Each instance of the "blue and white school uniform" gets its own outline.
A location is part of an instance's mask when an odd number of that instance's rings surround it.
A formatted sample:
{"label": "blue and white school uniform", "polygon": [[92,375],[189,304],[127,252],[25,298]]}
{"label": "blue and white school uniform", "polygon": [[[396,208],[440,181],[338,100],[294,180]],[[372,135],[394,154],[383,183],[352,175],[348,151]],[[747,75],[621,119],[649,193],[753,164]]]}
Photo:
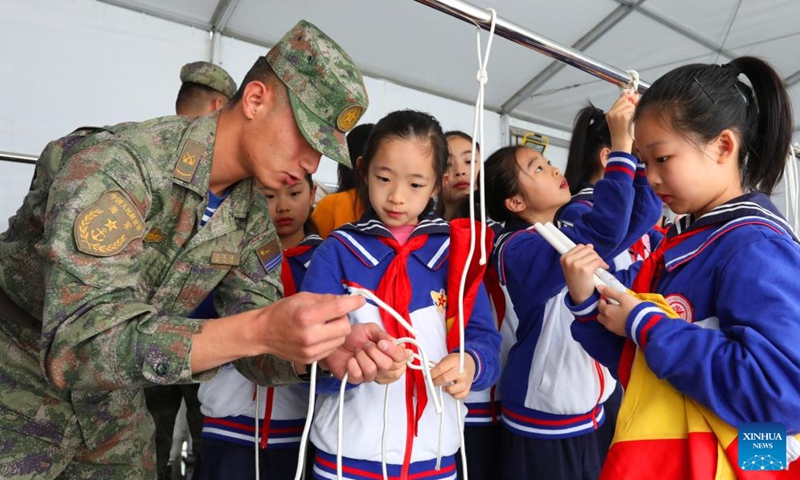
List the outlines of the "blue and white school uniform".
{"label": "blue and white school uniform", "polygon": [[[800,285],[800,246],[797,238],[765,194],[749,193],[717,207],[695,220],[688,216],[680,218],[668,231],[662,248],[653,254],[664,258],[652,279],[651,291],[661,294],[682,319],[670,319],[651,302],[642,302],[628,316],[625,333],[644,353],[648,366],[657,376],[670,382],[676,389],[709,408],[727,423],[737,426],[744,422],[779,422],[785,424],[788,434],[800,433]],[[569,305],[578,319],[571,325],[574,338],[616,375],[625,339],[606,331],[596,320],[597,295],[580,305]]]}
{"label": "blue and white school uniform", "polygon": [[[395,250],[380,240],[384,237],[394,239],[385,226],[369,212],[358,223],[344,225],[330,235],[317,250],[301,290],[321,293],[344,294],[355,286],[376,291],[386,270],[396,256]],[[444,394],[445,429],[442,446],[442,469],[435,471],[435,462],[439,441],[439,417],[434,410],[430,391],[427,404],[419,418],[411,452],[406,451],[406,443],[412,420],[406,412],[407,399],[405,376],[409,374],[408,369],[402,378],[390,386],[387,450],[388,472],[393,479],[405,469],[409,475],[432,480],[456,478],[454,456],[460,444],[458,429],[461,419],[457,418],[455,401],[450,395]],[[438,361],[447,355],[445,317],[449,235],[449,225],[442,219],[424,219],[416,227],[406,243],[421,235],[429,235],[423,245],[408,255],[407,269],[411,292],[408,308],[411,323],[420,332],[417,340],[422,343],[431,361]],[[381,445],[385,386],[367,382],[347,389],[344,400],[343,465],[345,479],[372,479],[381,477]],[[499,334],[494,326],[485,290],[481,285],[465,333],[465,351],[475,359],[476,371],[472,389],[482,390],[493,384],[499,375]],[[311,439],[318,449],[313,478],[335,478],[338,422],[338,380],[318,383],[318,399]],[[349,315],[352,323],[382,323],[378,307],[368,300],[364,306]]]}
{"label": "blue and white school uniform", "polygon": [[[508,222],[498,242],[493,259],[497,266],[501,284],[508,294],[511,313],[503,325],[514,337],[500,381],[504,425],[509,433],[503,439],[513,445],[504,446],[503,478],[526,477],[545,474],[550,478],[581,478],[599,471],[600,463],[596,440],[591,437],[571,442],[567,440],[593,435],[605,420],[603,404],[615,388],[615,381],[608,371],[590,356],[571,336],[569,328],[573,320],[572,313],[564,307],[564,299],[568,294],[558,252],[526,222]],[[599,255],[608,261],[623,252],[657,222],[661,211],[661,200],[648,188],[640,188],[633,184],[645,182],[643,167],[637,168],[636,158],[627,153],[612,152],[603,180],[597,183],[594,193],[596,204],[568,223],[557,221],[556,226],[577,244],[592,244]],[[564,458],[553,458],[554,450],[544,441],[562,441],[564,455],[593,456],[594,460],[579,465]],[[518,458],[511,458],[508,452],[517,452]],[[558,465],[553,469],[546,468],[547,464]],[[520,450],[528,452],[519,458]]]}

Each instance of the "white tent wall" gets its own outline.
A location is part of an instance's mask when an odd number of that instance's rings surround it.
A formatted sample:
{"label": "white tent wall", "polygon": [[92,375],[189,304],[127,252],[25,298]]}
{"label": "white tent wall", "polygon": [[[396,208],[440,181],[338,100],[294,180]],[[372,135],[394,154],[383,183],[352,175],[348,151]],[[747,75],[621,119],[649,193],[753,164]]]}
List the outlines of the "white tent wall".
{"label": "white tent wall", "polygon": [[[183,63],[212,58],[212,41],[209,32],[92,0],[4,0],[0,28],[0,88],[7,93],[5,107],[0,110],[0,151],[37,156],[47,142],[84,125],[103,125],[173,114],[176,94],[180,86],[178,72]],[[445,130],[457,129],[472,133],[474,106],[400,86],[388,80],[366,77],[365,81],[370,98],[370,107],[361,122],[374,122],[393,110],[408,108],[426,111],[437,117]],[[33,166],[2,162],[0,178],[0,232],[7,228],[7,220],[18,208],[29,186],[33,171]],[[239,82],[258,56],[266,53],[265,47],[222,36],[213,55],[215,60]],[[483,152],[490,153],[502,145],[501,119],[497,113],[486,111]],[[327,185],[336,184],[336,163],[324,157],[315,179]],[[546,153],[558,164],[566,158],[565,150],[551,146]],[[526,123],[525,128],[546,133],[535,125]],[[565,138],[570,134],[561,131],[558,137]]]}

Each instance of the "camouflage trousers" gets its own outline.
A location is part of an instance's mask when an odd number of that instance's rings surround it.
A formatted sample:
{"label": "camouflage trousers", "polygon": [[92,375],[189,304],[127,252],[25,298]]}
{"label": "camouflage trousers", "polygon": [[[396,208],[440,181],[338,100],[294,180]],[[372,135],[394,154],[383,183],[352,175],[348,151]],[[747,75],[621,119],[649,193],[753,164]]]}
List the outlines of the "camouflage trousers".
{"label": "camouflage trousers", "polygon": [[89,449],[84,430],[89,423],[84,416],[87,403],[82,403],[78,409],[73,403],[74,392],[56,390],[49,385],[40,369],[37,346],[39,332],[16,324],[7,309],[0,307],[0,479],[30,479],[151,479],[155,477],[155,462],[153,448],[153,422],[146,409],[142,389],[130,390],[130,412],[120,415],[87,416],[95,423],[98,418],[107,418],[107,424],[99,427],[108,430],[108,435],[94,436]]}

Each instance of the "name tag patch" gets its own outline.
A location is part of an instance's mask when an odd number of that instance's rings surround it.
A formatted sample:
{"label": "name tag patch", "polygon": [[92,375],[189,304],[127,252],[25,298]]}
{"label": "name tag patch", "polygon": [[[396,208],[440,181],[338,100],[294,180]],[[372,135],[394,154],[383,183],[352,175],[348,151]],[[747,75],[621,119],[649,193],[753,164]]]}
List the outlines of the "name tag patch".
{"label": "name tag patch", "polygon": [[234,266],[238,266],[240,261],[239,253],[229,252],[220,252],[216,251],[212,252],[211,259],[211,264],[218,265]]}

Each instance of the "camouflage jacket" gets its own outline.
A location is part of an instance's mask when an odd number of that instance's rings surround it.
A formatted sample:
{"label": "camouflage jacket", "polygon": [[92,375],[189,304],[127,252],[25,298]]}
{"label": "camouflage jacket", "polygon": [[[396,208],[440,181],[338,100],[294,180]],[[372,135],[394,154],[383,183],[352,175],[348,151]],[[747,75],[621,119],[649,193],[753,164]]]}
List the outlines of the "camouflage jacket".
{"label": "camouflage jacket", "polygon": [[[32,187],[23,204],[0,239],[0,287],[12,301],[40,321],[39,368],[44,372],[65,372],[57,381],[67,385],[71,402],[88,444],[94,443],[109,412],[102,405],[125,405],[125,389],[171,383],[185,383],[210,379],[216,371],[191,375],[190,360],[193,334],[200,331],[205,320],[185,318],[214,289],[216,310],[226,316],[264,306],[282,297],[279,262],[272,261],[281,253],[276,233],[269,217],[265,197],[256,190],[251,179],[234,184],[210,221],[203,228],[198,227],[206,206],[217,114],[190,121],[181,117],[167,117],[119,127],[79,131],[48,146],[39,162]],[[248,379],[263,385],[299,382],[289,363],[268,355],[236,361],[236,366]]]}

